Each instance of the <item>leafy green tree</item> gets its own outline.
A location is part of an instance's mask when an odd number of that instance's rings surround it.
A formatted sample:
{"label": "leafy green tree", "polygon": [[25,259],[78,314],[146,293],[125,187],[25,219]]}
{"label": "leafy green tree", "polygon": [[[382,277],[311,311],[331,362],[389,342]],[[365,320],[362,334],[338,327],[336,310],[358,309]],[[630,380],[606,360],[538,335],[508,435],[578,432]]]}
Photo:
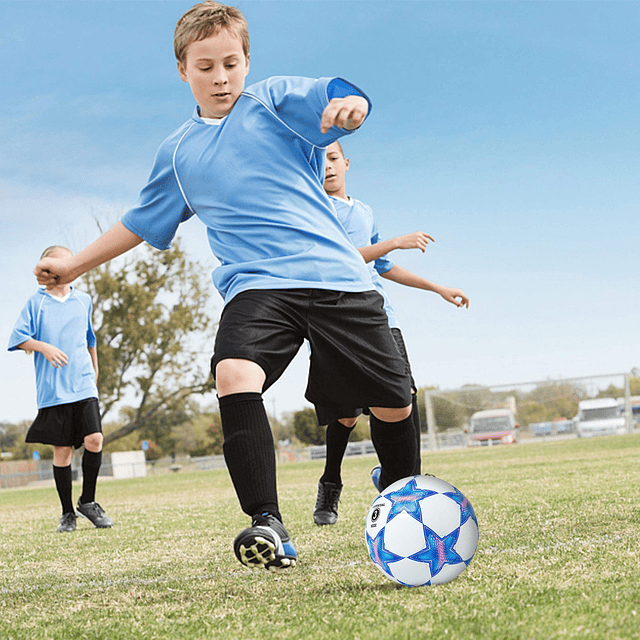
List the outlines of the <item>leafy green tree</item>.
{"label": "leafy green tree", "polygon": [[93,322],[97,337],[100,370],[98,383],[103,417],[124,401],[129,405],[124,412],[125,424],[105,437],[106,444],[140,429],[153,441],[166,440],[166,427],[176,424],[185,408],[185,402],[191,395],[209,392],[215,387],[210,373],[197,363],[203,353],[211,348],[214,329],[214,323],[208,312],[211,288],[209,278],[198,263],[190,261],[178,242],[168,251],[156,251],[145,245],[125,256],[90,271],[84,276],[81,287],[92,296],[94,307]]}
{"label": "leafy green tree", "polygon": [[312,445],[323,445],[326,441],[326,430],[324,426],[319,426],[315,411],[311,408],[306,408],[295,413],[293,418],[294,424],[294,432],[296,436],[302,443]]}
{"label": "leafy green tree", "polygon": [[[600,391],[597,397],[600,398],[606,397],[615,398],[624,398],[625,395],[625,391],[623,387],[617,387],[611,383],[608,388]],[[629,378],[630,395],[633,396],[640,395],[640,378],[631,376]]]}
{"label": "leafy green tree", "polygon": [[518,411],[517,418],[523,426],[533,423],[551,421],[558,418],[564,418],[571,419],[577,414],[579,401],[586,398],[587,394],[583,386],[574,382],[562,380],[558,381],[550,381],[539,385],[528,393],[518,395],[517,400]]}
{"label": "leafy green tree", "polygon": [[23,422],[19,424],[5,423],[0,424],[0,451],[10,451],[24,439],[29,423]]}
{"label": "leafy green tree", "polygon": [[[349,438],[349,442],[357,442],[371,439],[369,421],[369,416],[363,414],[358,417],[358,421],[352,430]],[[326,427],[325,432],[326,434]]]}
{"label": "leafy green tree", "polygon": [[224,438],[222,428],[221,418],[219,413],[211,414],[211,423],[207,431],[207,435],[209,436],[209,443],[207,447],[207,451],[208,455],[219,455],[223,453],[223,446]]}

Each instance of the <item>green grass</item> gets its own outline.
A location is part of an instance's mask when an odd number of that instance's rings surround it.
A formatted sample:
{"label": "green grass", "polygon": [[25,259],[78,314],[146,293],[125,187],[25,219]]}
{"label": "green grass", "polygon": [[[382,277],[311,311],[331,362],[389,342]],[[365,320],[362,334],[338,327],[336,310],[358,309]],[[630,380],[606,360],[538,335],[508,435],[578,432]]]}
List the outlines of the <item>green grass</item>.
{"label": "green grass", "polygon": [[218,639],[393,639],[458,638],[605,639],[640,638],[640,435],[428,453],[423,458],[423,468],[455,484],[472,502],[480,524],[480,547],[470,567],[452,583],[434,587],[402,588],[389,581],[369,561],[363,537],[365,515],[375,494],[367,475],[374,459],[348,459],[344,466],[344,487],[337,526],[317,528],[311,518],[321,461],[279,466],[280,500],[285,521],[298,549],[300,563],[294,570],[276,575],[245,569],[234,559],[231,547],[235,534],[249,523],[240,511],[226,471],[180,473],[139,479],[102,481],[97,497],[117,524],[110,530],[95,530],[83,519],[74,534],[56,534],[59,507],[54,488],[32,488],[0,491],[0,639]]}

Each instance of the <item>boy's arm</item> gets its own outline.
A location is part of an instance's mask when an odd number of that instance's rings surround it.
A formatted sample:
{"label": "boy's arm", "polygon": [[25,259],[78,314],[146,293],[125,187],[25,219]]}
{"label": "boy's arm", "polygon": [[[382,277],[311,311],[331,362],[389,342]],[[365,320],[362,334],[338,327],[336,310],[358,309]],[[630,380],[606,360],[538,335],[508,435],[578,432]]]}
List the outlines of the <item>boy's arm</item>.
{"label": "boy's arm", "polygon": [[132,249],[144,240],[127,229],[122,223],[118,222],[93,243],[74,256],[64,259],[43,258],[35,267],[34,273],[40,285],[64,284],[71,282],[91,269],[108,261]]}
{"label": "boy's arm", "polygon": [[461,289],[443,286],[429,281],[421,277],[398,265],[394,265],[390,270],[379,275],[385,278],[402,285],[434,292],[439,294],[445,300],[453,304],[458,307],[469,307],[469,299]]}
{"label": "boy's arm", "polygon": [[88,347],[92,362],[95,373],[96,382],[97,384],[98,376],[98,357],[97,348],[95,347]]}
{"label": "boy's arm", "polygon": [[27,351],[39,352],[56,368],[64,366],[68,363],[68,356],[58,348],[46,342],[33,339],[29,339],[18,345],[17,348]]}
{"label": "boy's arm", "polygon": [[377,259],[396,249],[407,249],[418,248],[424,253],[429,241],[435,242],[434,238],[430,235],[423,232],[415,232],[406,235],[378,242],[368,246],[357,248],[367,263]]}

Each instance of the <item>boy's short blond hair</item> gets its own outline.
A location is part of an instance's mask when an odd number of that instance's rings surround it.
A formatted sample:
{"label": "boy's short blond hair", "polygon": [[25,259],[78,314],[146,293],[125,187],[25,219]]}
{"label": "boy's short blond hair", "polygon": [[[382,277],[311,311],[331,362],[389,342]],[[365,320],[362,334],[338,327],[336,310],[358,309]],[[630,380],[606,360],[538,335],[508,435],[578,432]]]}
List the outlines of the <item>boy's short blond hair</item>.
{"label": "boy's short blond hair", "polygon": [[49,256],[54,250],[60,249],[66,251],[70,254],[73,255],[72,251],[68,248],[66,246],[58,245],[54,245],[47,247],[43,252],[40,257],[40,261],[44,258]]}
{"label": "boy's short blond hair", "polygon": [[249,41],[248,26],[245,18],[241,11],[235,7],[224,5],[212,0],[206,0],[190,8],[177,22],[174,37],[174,50],[176,58],[181,64],[185,64],[187,46],[193,42],[202,40],[216,33],[221,29],[226,29],[240,38],[245,56],[249,58]]}

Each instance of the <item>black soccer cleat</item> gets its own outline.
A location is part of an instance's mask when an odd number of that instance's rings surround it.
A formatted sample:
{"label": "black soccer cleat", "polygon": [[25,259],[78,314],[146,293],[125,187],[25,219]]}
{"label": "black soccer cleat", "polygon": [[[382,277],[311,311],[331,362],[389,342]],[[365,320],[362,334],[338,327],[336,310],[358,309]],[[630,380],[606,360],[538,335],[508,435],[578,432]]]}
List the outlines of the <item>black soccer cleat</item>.
{"label": "black soccer cleat", "polygon": [[239,533],[234,542],[234,553],[241,563],[250,568],[265,568],[272,571],[293,567],[296,565],[297,555],[295,548],[283,524],[275,516],[268,514],[254,516],[252,520],[252,526]]}
{"label": "black soccer cleat", "polygon": [[74,512],[68,512],[63,514],[60,520],[57,532],[72,532],[76,530],[76,525],[77,517]]}
{"label": "black soccer cleat", "polygon": [[317,498],[313,514],[315,524],[320,526],[325,525],[332,525],[336,523],[338,516],[338,504],[342,487],[330,482],[319,482],[318,487]]}
{"label": "black soccer cleat", "polygon": [[109,528],[113,526],[113,522],[106,514],[100,505],[96,501],[82,504],[79,500],[76,507],[79,515],[90,520],[93,524],[95,528]]}

